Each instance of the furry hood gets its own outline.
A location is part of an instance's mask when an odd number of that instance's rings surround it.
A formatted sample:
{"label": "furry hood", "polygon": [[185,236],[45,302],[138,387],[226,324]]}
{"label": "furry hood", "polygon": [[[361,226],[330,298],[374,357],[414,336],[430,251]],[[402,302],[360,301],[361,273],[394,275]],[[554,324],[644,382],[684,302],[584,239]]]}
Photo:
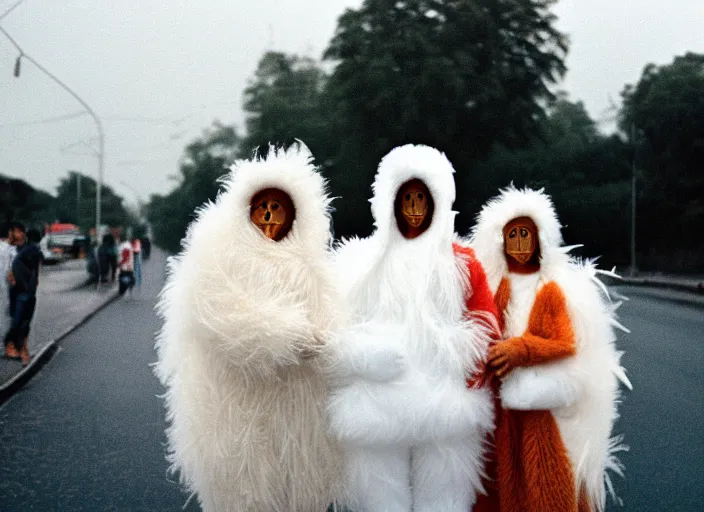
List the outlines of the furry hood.
{"label": "furry hood", "polygon": [[[219,196],[217,202],[231,212],[231,227],[240,231],[240,235],[248,244],[269,248],[275,245],[283,248],[298,245],[327,248],[330,237],[330,199],[327,194],[327,182],[316,170],[311,152],[302,142],[296,142],[287,150],[270,146],[267,158],[257,157],[251,160],[237,160],[230,168],[231,172],[223,178],[225,191]],[[277,188],[289,194],[295,209],[295,219],[288,235],[278,242],[267,239],[250,220],[250,203],[253,196],[260,191],[267,188]]]}
{"label": "furry hood", "polygon": [[[164,318],[178,323],[178,328],[192,331],[191,335],[203,335],[203,326],[214,339],[221,340],[230,352],[241,349],[242,353],[261,352],[266,340],[288,339],[287,343],[273,342],[269,345],[273,354],[279,346],[288,347],[296,336],[303,340],[311,339],[313,327],[322,331],[335,320],[338,305],[330,269],[328,252],[330,233],[329,199],[326,193],[326,182],[313,166],[311,152],[299,142],[287,150],[271,147],[267,157],[236,161],[229,174],[223,178],[224,188],[215,201],[203,206],[189,227],[182,251],[169,265],[169,279],[162,294],[159,310]],[[297,213],[289,232],[280,242],[268,239],[250,219],[250,204],[253,196],[264,188],[279,188],[290,196]],[[202,289],[210,290],[207,294],[200,293]]]}
{"label": "furry hood", "polygon": [[501,190],[499,195],[489,200],[478,215],[476,224],[471,232],[470,243],[484,266],[492,291],[496,292],[502,277],[509,273],[504,252],[503,228],[512,219],[523,216],[530,217],[537,225],[541,255],[541,275],[550,274],[550,270],[556,263],[566,263],[569,259],[565,253],[569,248],[562,247],[561,226],[559,222],[551,199],[543,190],[517,189],[512,185]]}
{"label": "furry hood", "polygon": [[[455,198],[454,169],[445,155],[437,150],[428,146],[408,144],[394,149],[381,160],[372,188],[374,196],[370,201],[372,214],[377,231],[374,236],[379,238],[382,243],[410,243],[429,240],[441,244],[449,245],[453,237],[455,212],[451,209]],[[399,188],[406,182],[414,178],[422,180],[428,188],[432,196],[435,207],[431,224],[425,232],[414,240],[406,240],[397,228],[394,210],[394,202]]]}

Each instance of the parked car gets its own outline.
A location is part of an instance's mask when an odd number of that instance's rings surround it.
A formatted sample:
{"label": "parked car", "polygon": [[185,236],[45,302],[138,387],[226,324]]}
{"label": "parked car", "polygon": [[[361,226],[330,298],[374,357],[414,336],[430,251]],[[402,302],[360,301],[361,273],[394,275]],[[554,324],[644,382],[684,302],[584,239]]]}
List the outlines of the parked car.
{"label": "parked car", "polygon": [[64,260],[65,256],[63,250],[57,247],[52,247],[50,244],[50,237],[45,235],[40,241],[39,246],[42,256],[42,263],[46,265],[50,265],[58,263]]}

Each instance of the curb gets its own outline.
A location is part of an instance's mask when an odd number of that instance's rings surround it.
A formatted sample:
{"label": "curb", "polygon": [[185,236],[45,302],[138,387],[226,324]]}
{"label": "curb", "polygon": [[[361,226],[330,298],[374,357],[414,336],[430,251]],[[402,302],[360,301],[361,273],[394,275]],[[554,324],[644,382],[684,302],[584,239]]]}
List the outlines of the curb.
{"label": "curb", "polygon": [[112,296],[94,310],[86,315],[73,325],[67,329],[54,339],[50,340],[31,360],[29,364],[9,380],[0,386],[0,407],[6,402],[30,380],[35,375],[48,363],[59,349],[59,344],[63,339],[83,325],[95,315],[103,309],[115,301],[119,296],[118,292],[114,291]]}
{"label": "curb", "polygon": [[[696,292],[685,292],[681,290],[674,290],[670,289],[668,294],[665,287],[643,286],[626,283],[619,284],[615,285],[616,289],[621,286],[629,289],[623,290],[623,294],[627,297],[633,296],[646,297],[662,301],[665,301],[681,305],[694,308],[704,309],[704,295],[697,294]],[[675,295],[670,292],[677,291],[682,295]],[[658,293],[659,290],[666,293]]]}
{"label": "curb", "polygon": [[613,284],[617,284],[619,283],[627,285],[669,289],[679,291],[683,291],[697,294],[704,295],[704,282],[701,282],[689,284],[648,278],[640,278],[622,277],[621,279],[614,282]]}

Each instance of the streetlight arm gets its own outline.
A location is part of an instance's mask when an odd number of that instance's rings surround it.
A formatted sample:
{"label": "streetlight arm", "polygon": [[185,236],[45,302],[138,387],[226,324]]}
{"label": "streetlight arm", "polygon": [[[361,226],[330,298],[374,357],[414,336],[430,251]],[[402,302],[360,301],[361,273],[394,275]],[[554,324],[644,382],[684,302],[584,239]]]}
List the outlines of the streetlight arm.
{"label": "streetlight arm", "polygon": [[[104,156],[104,134],[102,124],[99,118],[89,105],[75,92],[57,77],[40,64],[29,55],[25,53],[19,45],[4,28],[0,26],[0,30],[20,53],[20,58],[24,57],[50,78],[67,92],[83,106],[90,115],[95,123],[99,133],[99,153],[98,151],[99,166],[98,181],[96,189],[96,237],[100,228],[101,214],[101,197],[103,178]],[[19,66],[16,73],[19,76]]]}

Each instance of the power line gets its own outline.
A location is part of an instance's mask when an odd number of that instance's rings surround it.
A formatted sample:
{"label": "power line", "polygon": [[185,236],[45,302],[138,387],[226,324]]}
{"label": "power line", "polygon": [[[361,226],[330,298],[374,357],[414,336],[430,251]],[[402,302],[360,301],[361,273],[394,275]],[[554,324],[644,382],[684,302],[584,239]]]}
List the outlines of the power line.
{"label": "power line", "polygon": [[96,192],[96,233],[99,233],[101,222],[101,192],[103,181],[104,159],[104,134],[101,121],[97,115],[87,103],[74,91],[57,77],[30,56],[26,54],[16,41],[10,35],[4,28],[0,26],[0,30],[8,39],[20,54],[16,60],[14,73],[15,77],[19,77],[20,71],[21,59],[25,58],[33,64],[41,71],[50,78],[79,102],[91,116],[96,125],[99,135],[98,168],[98,172]]}
{"label": "power line", "polygon": [[1,20],[11,13],[12,11],[22,3],[26,0],[20,0],[17,2],[0,16],[0,20]]}
{"label": "power line", "polygon": [[86,110],[76,112],[72,113],[54,117],[37,120],[12,123],[0,124],[0,128],[9,127],[14,127],[34,125],[46,124],[58,122],[75,118],[83,116],[87,114]]}

